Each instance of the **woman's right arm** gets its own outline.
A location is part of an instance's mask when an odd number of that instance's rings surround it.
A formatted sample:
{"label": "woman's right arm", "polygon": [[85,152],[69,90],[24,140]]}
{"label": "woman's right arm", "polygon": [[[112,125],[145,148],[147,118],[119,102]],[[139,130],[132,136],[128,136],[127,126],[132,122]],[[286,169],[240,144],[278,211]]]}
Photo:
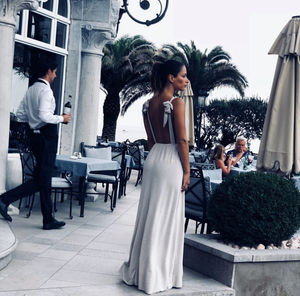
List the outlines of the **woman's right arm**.
{"label": "woman's right arm", "polygon": [[182,190],[186,190],[190,182],[190,175],[189,154],[188,141],[186,136],[185,119],[185,105],[183,100],[179,98],[178,98],[173,101],[174,126],[175,128],[175,133],[178,150],[179,155],[183,169],[183,175]]}
{"label": "woman's right arm", "polygon": [[224,161],[220,159],[216,160],[216,165],[217,167],[222,169],[222,174],[226,176],[230,173],[230,172],[232,161],[231,157],[229,157],[227,167],[225,166]]}

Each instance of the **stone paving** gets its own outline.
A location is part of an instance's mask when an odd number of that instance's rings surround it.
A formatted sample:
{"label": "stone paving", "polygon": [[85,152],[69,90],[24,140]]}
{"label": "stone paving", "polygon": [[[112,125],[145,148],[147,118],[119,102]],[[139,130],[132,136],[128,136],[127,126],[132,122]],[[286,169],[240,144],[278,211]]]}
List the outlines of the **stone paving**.
{"label": "stone paving", "polygon": [[[27,208],[22,208],[19,216],[13,216],[13,221],[10,225],[19,242],[17,247],[13,254],[13,259],[7,267],[0,271],[0,296],[54,296],[81,295],[90,296],[99,295],[103,296],[146,295],[134,287],[130,287],[122,283],[119,274],[119,269],[123,261],[128,259],[129,247],[134,225],[140,190],[140,186],[134,187],[135,174],[127,187],[127,196],[120,199],[114,212],[110,212],[109,203],[103,203],[103,195],[95,202],[86,202],[84,219],[79,217],[79,206],[74,201],[73,210],[74,220],[68,219],[68,210],[69,202],[59,203],[56,218],[66,220],[66,225],[63,229],[47,231],[42,230],[41,217],[39,206],[37,201],[30,218],[26,218]],[[184,273],[184,289],[172,289],[158,295],[234,295],[231,289],[211,279],[185,268]],[[193,232],[193,224],[188,232]]]}

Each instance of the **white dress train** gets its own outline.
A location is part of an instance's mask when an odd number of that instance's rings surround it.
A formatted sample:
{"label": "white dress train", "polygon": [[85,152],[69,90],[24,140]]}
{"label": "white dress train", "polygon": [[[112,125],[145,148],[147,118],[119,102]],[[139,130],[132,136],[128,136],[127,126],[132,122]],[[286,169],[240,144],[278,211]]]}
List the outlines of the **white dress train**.
{"label": "white dress train", "polygon": [[[171,140],[171,144],[164,144],[156,143],[151,150],[144,165],[143,180],[134,232],[130,249],[129,261],[124,263],[121,268],[121,274],[123,281],[129,285],[134,285],[148,294],[163,291],[175,287],[182,288],[183,264],[184,226],[184,194],[181,190],[183,171],[174,137],[171,119],[172,101],[164,102],[165,110],[165,114],[164,125],[168,122]],[[144,112],[148,112],[149,102],[147,101],[143,108]],[[155,138],[150,120],[149,123],[153,136],[154,140]]]}

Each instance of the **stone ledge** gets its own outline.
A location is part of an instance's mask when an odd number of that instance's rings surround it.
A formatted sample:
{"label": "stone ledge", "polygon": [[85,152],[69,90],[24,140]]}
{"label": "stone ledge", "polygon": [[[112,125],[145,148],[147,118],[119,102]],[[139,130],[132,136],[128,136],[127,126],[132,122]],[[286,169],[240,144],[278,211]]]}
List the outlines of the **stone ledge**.
{"label": "stone ledge", "polygon": [[11,253],[16,249],[17,245],[17,240],[9,225],[5,220],[1,219],[0,220],[0,234],[1,232],[0,241],[0,270],[4,268],[8,265],[12,258]]}
{"label": "stone ledge", "polygon": [[194,270],[218,281],[234,289],[237,296],[264,296],[287,295],[295,296],[299,295],[300,287],[300,249],[266,250],[237,250],[232,248],[217,241],[218,236],[214,235],[186,235],[184,251],[184,265]]}
{"label": "stone ledge", "polygon": [[203,251],[221,258],[230,262],[238,263],[247,262],[270,262],[277,261],[275,262],[286,261],[300,261],[300,249],[290,249],[256,250],[245,250],[235,249],[220,242],[217,240],[221,237],[217,234],[207,235],[199,235],[189,234],[185,236],[185,245],[191,246]]}

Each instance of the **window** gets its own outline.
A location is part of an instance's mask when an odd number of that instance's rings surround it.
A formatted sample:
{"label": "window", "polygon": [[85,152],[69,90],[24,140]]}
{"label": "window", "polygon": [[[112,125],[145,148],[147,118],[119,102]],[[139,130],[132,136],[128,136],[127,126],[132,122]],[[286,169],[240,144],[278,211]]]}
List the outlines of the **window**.
{"label": "window", "polygon": [[22,19],[22,15],[23,15],[22,11],[20,11],[17,13],[16,22],[16,34],[21,34],[21,29]]}
{"label": "window", "polygon": [[60,113],[60,109],[62,97],[62,93],[64,70],[64,56],[58,54],[50,53],[47,51],[34,47],[16,42],[15,45],[14,55],[13,70],[13,81],[12,96],[11,111],[15,112],[29,85],[35,82],[34,73],[34,67],[38,66],[36,62],[41,55],[46,55],[52,58],[56,61],[58,65],[57,70],[57,77],[51,85],[56,101],[56,109],[55,113],[58,114]]}
{"label": "window", "polygon": [[47,10],[52,11],[53,11],[53,0],[49,0],[46,2],[42,3],[42,7]]}
{"label": "window", "polygon": [[27,37],[47,43],[50,43],[51,31],[51,24],[52,22],[50,18],[41,15],[30,11],[29,13],[28,26]]}
{"label": "window", "polygon": [[58,14],[62,16],[67,17],[68,13],[67,5],[67,1],[65,0],[59,0],[58,9]]}
{"label": "window", "polygon": [[38,46],[48,49],[54,49],[59,52],[66,54],[67,52],[68,36],[68,32],[70,21],[68,17],[69,15],[69,0],[49,0],[46,2],[41,2],[37,11],[32,11],[24,10],[17,15],[16,30],[16,40],[31,44],[33,41]]}
{"label": "window", "polygon": [[67,26],[65,24],[58,22],[57,22],[56,39],[56,43],[55,45],[62,48],[65,48],[66,44],[66,38]]}

